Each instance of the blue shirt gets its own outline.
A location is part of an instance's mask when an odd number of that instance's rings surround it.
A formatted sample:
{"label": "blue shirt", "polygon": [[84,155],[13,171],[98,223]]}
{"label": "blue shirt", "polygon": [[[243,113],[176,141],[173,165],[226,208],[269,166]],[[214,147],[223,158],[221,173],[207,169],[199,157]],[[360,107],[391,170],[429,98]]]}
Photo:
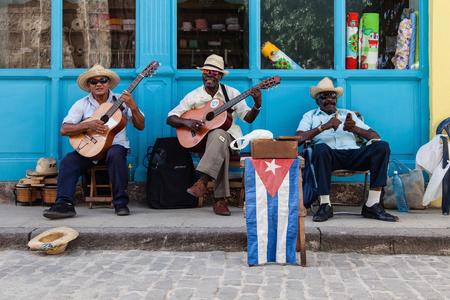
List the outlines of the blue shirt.
{"label": "blue shirt", "polygon": [[[356,124],[356,126],[366,130],[370,129],[370,127],[357,117],[355,113],[349,110],[343,109],[338,109],[338,118],[341,122],[336,131],[332,128],[324,131],[314,137],[312,141],[313,144],[326,143],[330,148],[339,150],[352,149],[358,149],[359,147],[356,143],[356,139],[353,133],[343,130],[343,126],[347,113],[351,113],[352,117]],[[335,114],[329,115],[318,108],[317,109],[311,110],[304,114],[296,131],[301,131],[306,132],[328,122]]]}
{"label": "blue shirt", "polygon": [[[100,105],[93,97],[91,93],[87,96],[82,98],[75,102],[64,119],[62,123],[77,124],[86,119],[92,116],[93,113],[98,109]],[[129,141],[126,134],[126,127],[116,134],[113,140],[113,145],[121,145],[126,148],[130,148]],[[126,116],[129,121],[132,117],[132,111],[124,103],[122,104],[125,108],[122,112],[124,116]],[[106,102],[112,103],[114,102],[113,97],[114,95],[118,100],[121,94],[115,94],[109,91],[109,96]]]}

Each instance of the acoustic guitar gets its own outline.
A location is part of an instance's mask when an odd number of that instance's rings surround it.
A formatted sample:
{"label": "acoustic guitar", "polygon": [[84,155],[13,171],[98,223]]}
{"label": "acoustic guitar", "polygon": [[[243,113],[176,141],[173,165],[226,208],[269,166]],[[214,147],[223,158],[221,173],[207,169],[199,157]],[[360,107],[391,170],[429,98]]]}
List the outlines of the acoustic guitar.
{"label": "acoustic guitar", "polygon": [[213,99],[198,108],[187,111],[180,116],[181,118],[197,120],[204,122],[204,124],[198,131],[194,131],[186,127],[180,127],[176,129],[177,138],[183,147],[196,151],[200,149],[202,142],[209,131],[219,128],[227,130],[231,127],[233,121],[231,114],[228,110],[235,105],[250,95],[250,93],[253,88],[260,89],[267,89],[279,84],[281,80],[279,76],[275,76],[261,82],[261,83],[247,90],[241,94],[227,102],[224,102],[218,99]]}
{"label": "acoustic guitar", "polygon": [[[72,147],[82,156],[95,160],[100,159],[103,155],[111,146],[115,135],[119,132],[126,126],[127,120],[122,113],[123,104],[122,93],[119,98],[113,103],[106,102],[101,104],[93,114],[92,116],[82,121],[82,123],[97,119],[103,121],[108,128],[106,133],[102,134],[89,130],[78,135],[70,136],[69,141]],[[131,93],[144,78],[153,75],[156,70],[160,65],[158,61],[153,61],[136,77],[126,90]]]}

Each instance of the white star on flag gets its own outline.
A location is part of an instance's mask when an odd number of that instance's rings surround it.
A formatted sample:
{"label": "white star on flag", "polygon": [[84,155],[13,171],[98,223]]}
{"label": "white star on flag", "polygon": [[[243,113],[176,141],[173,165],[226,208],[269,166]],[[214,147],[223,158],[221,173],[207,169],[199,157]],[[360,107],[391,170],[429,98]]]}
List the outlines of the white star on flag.
{"label": "white star on flag", "polygon": [[276,169],[282,167],[276,164],[275,163],[275,159],[274,159],[269,163],[270,162],[265,162],[266,166],[267,164],[267,169],[266,167],[265,172],[271,171],[275,176]]}

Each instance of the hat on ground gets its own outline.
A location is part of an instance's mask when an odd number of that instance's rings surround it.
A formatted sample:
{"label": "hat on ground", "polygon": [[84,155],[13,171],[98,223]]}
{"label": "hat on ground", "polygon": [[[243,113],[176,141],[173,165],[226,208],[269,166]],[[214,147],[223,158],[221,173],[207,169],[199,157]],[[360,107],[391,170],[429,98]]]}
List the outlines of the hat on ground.
{"label": "hat on ground", "polygon": [[78,237],[79,233],[75,230],[71,228],[67,227],[59,227],[52,229],[48,230],[38,235],[28,242],[28,247],[32,250],[36,250],[45,252],[47,254],[58,254],[63,252],[66,248],[69,242],[73,240]]}
{"label": "hat on ground", "polygon": [[316,99],[317,94],[324,92],[336,92],[337,96],[338,97],[342,96],[343,92],[343,88],[341,87],[337,87],[335,88],[332,81],[327,77],[324,77],[317,85],[310,88],[310,94],[312,98]]}
{"label": "hat on ground", "polygon": [[77,82],[80,88],[88,92],[90,91],[89,89],[89,85],[87,81],[91,78],[99,76],[104,76],[109,78],[110,80],[110,88],[112,89],[117,86],[120,81],[120,77],[113,71],[108,69],[106,69],[102,66],[98,64],[95,64],[94,66],[84,73],[83,73],[78,77]]}
{"label": "hat on ground", "polygon": [[47,158],[39,158],[36,165],[35,170],[28,170],[26,174],[28,175],[26,176],[49,176],[56,175],[58,174],[56,161],[53,157],[49,157]]}
{"label": "hat on ground", "polygon": [[209,70],[218,71],[225,75],[229,74],[229,72],[225,70],[224,69],[224,61],[222,57],[218,55],[214,54],[208,56],[205,61],[203,67],[199,67],[196,69],[205,70]]}

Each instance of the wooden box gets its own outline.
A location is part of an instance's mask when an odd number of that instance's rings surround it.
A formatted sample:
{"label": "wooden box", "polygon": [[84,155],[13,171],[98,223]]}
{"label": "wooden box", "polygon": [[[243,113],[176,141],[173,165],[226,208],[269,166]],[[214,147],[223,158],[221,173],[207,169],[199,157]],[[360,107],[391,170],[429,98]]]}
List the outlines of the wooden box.
{"label": "wooden box", "polygon": [[298,158],[298,144],[297,140],[283,140],[261,139],[253,139],[251,145],[251,154],[252,158],[260,159],[269,158]]}

